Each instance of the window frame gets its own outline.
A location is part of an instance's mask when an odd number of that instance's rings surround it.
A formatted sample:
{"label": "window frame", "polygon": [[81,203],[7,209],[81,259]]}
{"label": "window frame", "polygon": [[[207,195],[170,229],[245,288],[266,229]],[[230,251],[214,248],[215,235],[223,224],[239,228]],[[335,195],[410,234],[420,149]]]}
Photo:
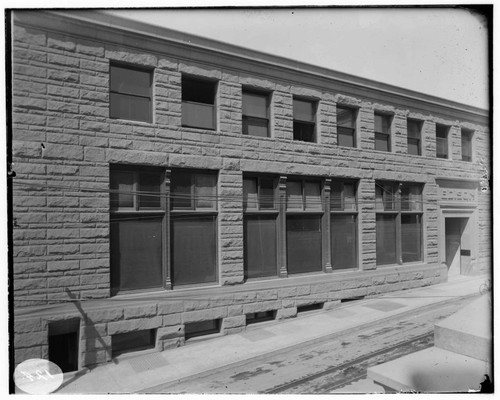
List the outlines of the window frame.
{"label": "window frame", "polygon": [[[200,129],[212,131],[217,131],[217,103],[218,81],[213,79],[186,74],[182,74],[181,79],[181,124],[182,128]],[[210,85],[213,92],[210,96],[212,98],[211,102],[206,102],[191,100],[187,100],[184,98],[189,96],[185,88],[186,84],[195,84],[200,83],[203,85]],[[211,108],[211,124],[201,125],[191,122],[191,111],[187,111],[193,107]]]}
{"label": "window frame", "polygon": [[[317,116],[319,105],[317,100],[297,96],[293,96],[292,101],[293,127],[293,141],[300,141],[308,143],[318,143],[318,139]],[[311,116],[311,120],[300,119],[296,118],[296,111],[295,113],[296,106],[296,102],[307,103],[311,105],[313,115]],[[302,129],[298,129],[307,127],[312,128],[312,136],[311,140],[305,140],[303,137]]]}
{"label": "window frame", "polygon": [[[387,152],[392,152],[392,126],[393,116],[392,114],[376,111],[374,113],[374,150],[378,151]],[[387,132],[381,132],[376,130],[376,120],[377,116],[383,118],[387,118],[387,122],[388,130]],[[387,144],[387,150],[377,148],[377,137],[379,138],[384,137]]]}
{"label": "window frame", "polygon": [[[407,121],[407,153],[411,155],[416,155],[421,156],[422,154],[422,135],[423,121],[416,119],[412,118],[408,118]],[[418,135],[418,137],[412,136],[410,136],[410,124],[415,124],[417,129]],[[410,151],[410,142],[416,142],[417,149],[417,153],[416,154],[411,152]]]}
{"label": "window frame", "polygon": [[[218,175],[216,171],[178,168],[170,170],[169,189],[170,206],[169,211],[169,242],[167,243],[169,255],[168,262],[169,281],[172,287],[186,288],[207,286],[217,284],[219,279],[218,276],[219,267],[218,262],[218,182]],[[193,283],[176,283],[174,278],[176,269],[173,260],[175,240],[173,231],[174,221],[184,218],[192,218],[196,217],[201,218],[213,217],[214,221],[214,232],[215,243],[213,264],[214,262],[214,274],[215,278],[213,281]],[[196,202],[198,197],[196,193],[196,180],[199,175],[214,176],[214,199],[212,207],[197,207]],[[191,207],[175,207],[174,202],[173,183],[176,174],[182,174],[190,176]]]}
{"label": "window frame", "polygon": [[[260,137],[264,137],[271,138],[271,120],[270,116],[271,106],[271,99],[272,93],[257,89],[253,88],[243,87],[242,90],[242,134],[246,136]],[[266,104],[266,111],[265,109],[266,118],[259,117],[247,115],[243,112],[244,108],[245,94],[257,96],[265,98]],[[250,121],[263,123],[266,127],[267,136],[253,135],[248,132],[248,127]]]}
{"label": "window frame", "polygon": [[[249,267],[247,264],[247,238],[243,237],[244,267],[244,272],[245,280],[250,280],[266,278],[274,278],[279,276],[280,269],[279,266],[279,249],[280,227],[279,221],[280,211],[277,199],[278,195],[278,186],[279,178],[273,175],[257,174],[243,174],[243,182],[246,180],[253,180],[256,182],[257,196],[257,202],[256,207],[248,207],[248,202],[245,207],[245,198],[243,198],[243,217],[244,233],[246,228],[246,224],[249,219],[267,218],[274,219],[275,233],[275,269],[274,274],[263,274],[259,275],[254,273],[249,273]],[[262,181],[270,179],[273,183],[273,207],[268,208],[262,207]]]}
{"label": "window frame", "polygon": [[[132,175],[133,181],[133,186],[131,194],[133,197],[133,207],[116,207],[112,205],[113,201],[113,194],[118,193],[119,189],[110,189],[110,224],[119,222],[132,218],[159,218],[161,219],[161,229],[162,239],[160,244],[161,248],[161,282],[157,285],[146,288],[128,288],[122,289],[119,281],[115,286],[114,278],[110,279],[110,288],[112,295],[141,291],[157,290],[162,288],[166,288],[165,279],[167,272],[167,258],[164,251],[165,241],[167,237],[166,225],[167,213],[167,199],[164,186],[165,176],[164,170],[160,168],[139,166],[121,165],[110,165],[110,188],[113,184],[113,173],[128,173]],[[160,202],[160,206],[155,208],[140,207],[140,200],[141,192],[139,190],[141,174],[158,174],[158,179]],[[110,267],[111,276],[117,272],[113,272],[113,268],[119,268],[119,265],[115,267],[112,261]],[[114,243],[111,237],[111,225],[110,228],[110,244]],[[110,258],[114,257],[112,250],[110,248]],[[118,275],[122,272],[118,271]]]}
{"label": "window frame", "polygon": [[[359,268],[359,240],[358,236],[359,232],[359,225],[358,189],[359,185],[358,180],[332,179],[330,193],[330,209],[329,240],[331,264],[333,271],[354,270]],[[351,216],[354,220],[354,238],[355,242],[354,247],[354,265],[348,267],[342,266],[337,268],[334,262],[335,255],[333,249],[334,242],[333,244],[334,227],[332,221],[334,216]],[[350,208],[346,208],[346,194],[345,185],[352,185],[353,187],[354,207]],[[340,185],[340,207],[333,207],[334,186],[336,185]]]}
{"label": "window frame", "polygon": [[[297,177],[296,176],[287,178],[285,192],[285,211],[284,215],[285,221],[285,230],[283,233],[286,239],[286,248],[285,248],[287,264],[287,274],[298,275],[315,273],[324,272],[323,266],[325,249],[323,244],[326,232],[324,217],[325,219],[324,188],[324,180],[312,177]],[[288,241],[289,232],[288,228],[289,224],[289,218],[294,219],[301,218],[299,217],[309,218],[311,217],[319,219],[320,238],[319,242],[320,250],[320,264],[318,269],[310,271],[291,272],[289,253],[289,239]],[[290,182],[300,183],[301,189],[301,208],[289,208],[288,191],[288,186]],[[319,208],[307,208],[307,184],[319,184],[319,200],[320,198]]]}
{"label": "window frame", "polygon": [[[449,140],[450,126],[442,124],[436,123],[436,129],[435,127],[436,135],[436,158],[447,159],[451,158],[450,157]],[[438,139],[444,139],[446,144],[446,154],[438,152]],[[444,133],[444,137],[442,136],[437,136],[440,135]]]}
{"label": "window frame", "polygon": [[[423,200],[424,184],[415,182],[411,182],[376,180],[375,185],[376,198],[375,203],[376,221],[381,216],[389,216],[394,217],[395,229],[395,263],[390,263],[380,264],[376,258],[376,265],[382,267],[394,265],[400,265],[414,263],[420,263],[424,262],[424,231],[423,220],[425,212],[423,204]],[[420,227],[419,238],[420,242],[419,251],[419,260],[404,261],[403,257],[402,216],[416,216]],[[409,209],[403,209],[402,193],[404,188],[417,188],[419,199],[416,209],[412,209],[410,200],[408,199]],[[391,193],[387,197],[394,199],[390,202],[386,201],[386,192],[386,188],[391,188]],[[382,202],[378,201],[379,197],[378,193],[382,189]],[[386,209],[386,204],[392,203],[392,208]],[[378,237],[376,232],[376,242]]]}
{"label": "window frame", "polygon": [[[153,95],[154,73],[154,68],[145,66],[135,65],[120,62],[110,61],[109,66],[109,118],[115,120],[125,120],[153,124],[153,111],[154,103]],[[127,92],[114,90],[113,85],[114,75],[112,70],[116,68],[119,69],[139,72],[146,73],[149,77],[148,95],[147,96],[135,93],[129,93]],[[149,100],[148,115],[146,119],[139,119],[121,115],[115,116],[112,110],[115,108],[113,99],[113,95],[122,97],[124,96],[139,99],[145,99]],[[117,110],[116,114],[120,114]]]}
{"label": "window frame", "polygon": [[[337,110],[337,146],[357,148],[357,125],[358,112],[359,112],[358,108],[348,106],[341,104],[337,104],[336,108]],[[354,127],[350,128],[351,127],[340,126],[338,120],[339,109],[351,112],[352,114],[353,123]],[[350,132],[348,133],[352,136],[353,146],[341,145],[340,143],[339,134],[340,136],[339,127],[341,131]]]}

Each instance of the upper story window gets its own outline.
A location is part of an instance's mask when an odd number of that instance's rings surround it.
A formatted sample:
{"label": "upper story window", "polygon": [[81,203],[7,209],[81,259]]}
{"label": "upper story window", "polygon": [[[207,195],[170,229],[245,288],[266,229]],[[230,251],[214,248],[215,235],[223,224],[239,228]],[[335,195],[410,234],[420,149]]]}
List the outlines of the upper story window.
{"label": "upper story window", "polygon": [[390,152],[391,150],[391,122],[392,118],[390,115],[378,113],[375,113],[375,150]]}
{"label": "upper story window", "polygon": [[411,119],[407,119],[407,138],[408,154],[417,155],[421,155],[421,139],[422,121]]}
{"label": "upper story window", "polygon": [[337,143],[339,146],[356,147],[356,110],[342,106],[337,106]]}
{"label": "upper story window", "polygon": [[110,118],[117,119],[122,119],[146,122],[152,122],[152,71],[138,67],[110,64]]}
{"label": "upper story window", "polygon": [[182,79],[182,126],[213,130],[215,130],[215,106],[216,90],[217,84],[213,81],[183,76]]}
{"label": "upper story window", "polygon": [[466,129],[462,129],[461,132],[461,137],[462,157],[462,161],[466,161],[471,162],[472,160],[472,145],[473,131],[468,130]]}
{"label": "upper story window", "polygon": [[294,98],[293,101],[293,126],[294,140],[297,140],[309,142],[316,142],[316,110],[317,106],[316,102],[307,100]]}
{"label": "upper story window", "polygon": [[448,137],[449,127],[445,125],[436,124],[436,158],[448,158]]}
{"label": "upper story window", "polygon": [[244,90],[242,94],[242,110],[243,134],[248,135],[264,137],[270,137],[269,120],[269,101],[270,97],[267,93],[255,92],[257,91]]}

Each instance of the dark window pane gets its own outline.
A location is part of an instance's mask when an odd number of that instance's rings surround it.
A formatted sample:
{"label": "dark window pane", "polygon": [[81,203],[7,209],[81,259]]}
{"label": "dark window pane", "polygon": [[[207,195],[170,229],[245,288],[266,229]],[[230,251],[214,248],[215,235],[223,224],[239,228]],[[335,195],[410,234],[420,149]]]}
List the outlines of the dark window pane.
{"label": "dark window pane", "polygon": [[354,129],[349,128],[337,127],[337,137],[338,145],[341,146],[351,147],[355,147],[355,142]]}
{"label": "dark window pane", "polygon": [[388,152],[389,150],[390,152],[390,136],[385,134],[375,132],[375,150],[384,151]]}
{"label": "dark window pane", "polygon": [[322,270],[321,225],[321,217],[317,216],[287,216],[286,226],[287,236],[287,269],[290,274],[320,271]]}
{"label": "dark window pane", "polygon": [[305,192],[305,210],[322,210],[321,188],[321,184],[318,182],[305,182],[304,188]]}
{"label": "dark window pane", "polygon": [[461,143],[462,149],[462,161],[468,161],[468,162],[472,161],[472,132],[464,131],[462,131]]}
{"label": "dark window pane", "polygon": [[419,139],[415,139],[408,137],[407,141],[408,145],[408,154],[415,155],[420,155],[420,141]]}
{"label": "dark window pane", "polygon": [[216,218],[212,216],[183,215],[183,216],[172,216],[171,240],[173,279],[173,284],[177,285],[216,282]]}
{"label": "dark window pane", "polygon": [[215,96],[215,89],[216,85],[215,82],[203,80],[193,79],[194,78],[182,77],[182,101],[201,103],[212,105],[214,104]]}
{"label": "dark window pane", "polygon": [[159,174],[151,173],[140,173],[139,178],[139,189],[140,193],[139,198],[139,208],[161,208],[160,187],[160,178]]}
{"label": "dark window pane", "polygon": [[215,209],[216,203],[216,176],[212,174],[195,174],[195,209]]}
{"label": "dark window pane", "polygon": [[111,208],[134,208],[134,197],[133,193],[134,187],[134,174],[129,171],[112,171],[110,179],[111,192],[110,196],[111,200]]}
{"label": "dark window pane", "polygon": [[215,129],[214,106],[210,104],[195,103],[191,102],[182,101],[182,126],[198,128],[211,130]]}
{"label": "dark window pane", "polygon": [[332,184],[331,188],[330,203],[331,210],[342,210],[344,209],[342,192],[343,184],[340,182],[333,181]]}
{"label": "dark window pane", "polygon": [[403,184],[401,190],[401,210],[406,211],[412,210],[413,211],[422,211],[422,189],[420,185]]}
{"label": "dark window pane", "polygon": [[315,141],[314,136],[315,127],[314,123],[306,123],[294,121],[293,124],[294,136],[294,140],[298,140],[308,142],[313,142]]}
{"label": "dark window pane", "polygon": [[315,121],[315,103],[310,101],[301,100],[293,99],[293,119],[299,121],[314,123]]}
{"label": "dark window pane", "polygon": [[192,209],[193,207],[192,196],[193,198],[192,187],[192,174],[184,172],[176,172],[172,174],[171,189],[172,209]]}
{"label": "dark window pane", "polygon": [[408,120],[407,123],[407,137],[411,138],[420,139],[421,133],[421,123],[420,121],[412,120]]}
{"label": "dark window pane", "polygon": [[345,183],[344,186],[344,209],[347,210],[356,210],[357,206],[356,201],[356,195],[355,184],[353,183]]}
{"label": "dark window pane", "polygon": [[391,117],[387,115],[379,114],[375,114],[375,122],[374,120],[375,126],[375,132],[388,134],[390,131],[390,127]]}
{"label": "dark window pane", "polygon": [[258,209],[257,190],[257,178],[245,178],[243,181],[243,209]]}
{"label": "dark window pane", "polygon": [[437,124],[436,127],[436,157],[441,158],[448,158],[448,127],[446,126]]}
{"label": "dark window pane", "polygon": [[261,209],[275,209],[274,192],[274,180],[270,178],[260,178],[259,204]]}
{"label": "dark window pane", "polygon": [[143,71],[125,67],[111,66],[110,69],[110,88],[112,92],[150,98],[151,86],[151,72],[147,71]]}
{"label": "dark window pane", "polygon": [[111,224],[111,277],[112,287],[116,289],[140,289],[158,287],[162,287],[162,217],[143,217],[135,215],[120,219],[112,219]]}
{"label": "dark window pane", "polygon": [[110,118],[116,118],[139,121],[146,122],[151,122],[151,100],[148,98],[134,96],[123,94],[110,93]]}
{"label": "dark window pane", "polygon": [[244,116],[260,118],[261,119],[268,119],[268,96],[255,93],[243,92],[242,103],[242,113]]}
{"label": "dark window pane", "polygon": [[143,330],[124,333],[118,334],[112,336],[112,356],[114,357],[120,354],[135,351],[150,349],[155,347],[155,329],[146,329],[148,330]]}
{"label": "dark window pane", "polygon": [[401,217],[401,231],[402,253],[403,262],[421,261],[421,219],[420,215],[407,215],[403,214]]}
{"label": "dark window pane", "polygon": [[186,340],[195,337],[213,334],[220,332],[220,319],[214,319],[216,320],[199,321],[187,323],[185,325],[185,336]]}
{"label": "dark window pane", "polygon": [[268,123],[268,119],[263,119],[243,116],[243,134],[248,135],[263,137],[269,137]]}
{"label": "dark window pane", "polygon": [[356,216],[352,215],[331,215],[331,235],[332,267],[335,269],[352,268],[356,268]]}
{"label": "dark window pane", "polygon": [[244,223],[244,245],[245,271],[247,278],[270,276],[277,276],[277,265],[276,220],[276,216],[246,216]]}
{"label": "dark window pane", "polygon": [[347,108],[345,108],[337,106],[337,126],[339,127],[350,128],[353,130],[355,129],[355,118],[356,114],[355,110]]}
{"label": "dark window pane", "polygon": [[303,208],[302,185],[302,181],[287,181],[286,184],[287,209],[297,209],[302,210]]}
{"label": "dark window pane", "polygon": [[376,217],[376,261],[377,265],[396,264],[396,215],[386,215],[378,214]]}

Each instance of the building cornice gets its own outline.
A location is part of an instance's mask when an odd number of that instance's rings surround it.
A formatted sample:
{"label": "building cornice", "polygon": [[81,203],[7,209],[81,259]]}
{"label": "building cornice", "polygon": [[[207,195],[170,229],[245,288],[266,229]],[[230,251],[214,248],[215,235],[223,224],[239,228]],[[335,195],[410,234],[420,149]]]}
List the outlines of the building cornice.
{"label": "building cornice", "polygon": [[123,18],[100,11],[89,10],[79,11],[21,11],[14,12],[14,24],[47,30],[75,37],[82,37],[104,43],[111,43],[156,54],[163,54],[183,60],[188,60],[228,70],[234,70],[261,77],[334,92],[339,94],[409,109],[413,112],[427,113],[449,119],[488,125],[490,111],[387,84],[281,57],[263,53],[229,44]]}

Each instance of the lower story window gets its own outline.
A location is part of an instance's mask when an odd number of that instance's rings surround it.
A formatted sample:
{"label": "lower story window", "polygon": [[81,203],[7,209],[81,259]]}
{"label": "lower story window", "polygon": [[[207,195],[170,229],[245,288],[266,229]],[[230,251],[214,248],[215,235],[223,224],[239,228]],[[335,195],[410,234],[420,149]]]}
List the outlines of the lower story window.
{"label": "lower story window", "polygon": [[355,215],[339,215],[331,215],[331,233],[332,265],[334,269],[338,269],[355,268],[357,264],[356,228],[357,224]]}
{"label": "lower story window", "polygon": [[313,272],[322,270],[322,251],[321,244],[322,240],[321,221],[321,216],[288,215],[286,222],[287,258],[287,266],[289,274],[300,273]]}
{"label": "lower story window", "polygon": [[377,265],[395,264],[397,262],[396,253],[396,215],[377,215],[376,220],[376,259]]}
{"label": "lower story window", "polygon": [[275,215],[267,216],[252,215],[254,216],[245,216],[244,225],[244,250],[245,272],[247,278],[277,276],[277,242],[276,219]]}
{"label": "lower story window", "polygon": [[114,218],[111,223],[111,249],[112,287],[118,290],[127,290],[153,288],[162,286],[163,267],[162,248],[163,237],[162,230],[163,217],[124,216],[119,218]]}
{"label": "lower story window", "polygon": [[172,237],[171,246],[171,252],[173,271],[172,283],[175,285],[181,285],[212,282],[216,282],[216,218],[213,216],[197,217],[193,216],[173,216],[171,224],[171,233]]}
{"label": "lower story window", "polygon": [[422,244],[421,234],[422,230],[421,225],[421,216],[417,214],[403,214],[401,218],[401,230],[402,252],[402,262],[409,262],[418,261],[422,260],[421,252]]}

